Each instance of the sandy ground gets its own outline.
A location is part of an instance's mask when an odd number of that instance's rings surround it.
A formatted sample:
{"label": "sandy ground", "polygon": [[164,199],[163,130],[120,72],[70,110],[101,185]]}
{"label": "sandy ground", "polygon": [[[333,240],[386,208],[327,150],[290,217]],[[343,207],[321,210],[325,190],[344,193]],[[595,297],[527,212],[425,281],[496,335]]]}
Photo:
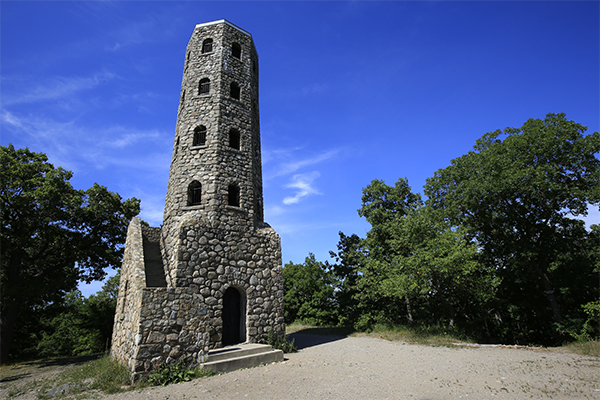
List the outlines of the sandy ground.
{"label": "sandy ground", "polygon": [[[286,355],[284,362],[224,374],[180,384],[109,395],[98,395],[101,400],[244,399],[419,399],[424,400],[472,398],[476,399],[600,399],[600,358],[577,355],[554,349],[518,349],[503,347],[468,347],[454,348],[422,346],[365,337],[338,337],[294,334],[300,352]],[[13,397],[19,400],[26,400],[32,393]],[[4,393],[0,387],[0,399]]]}

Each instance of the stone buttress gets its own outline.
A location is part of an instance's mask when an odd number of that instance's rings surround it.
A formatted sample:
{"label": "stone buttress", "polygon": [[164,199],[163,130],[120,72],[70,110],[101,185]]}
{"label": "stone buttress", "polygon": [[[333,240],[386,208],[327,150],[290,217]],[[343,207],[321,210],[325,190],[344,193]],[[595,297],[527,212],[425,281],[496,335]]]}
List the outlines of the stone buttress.
{"label": "stone buttress", "polygon": [[175,137],[162,227],[153,229],[134,217],[129,227],[121,274],[111,353],[119,360],[128,364],[134,377],[150,371],[163,363],[183,362],[191,366],[204,362],[208,350],[242,342],[264,343],[271,328],[281,335],[284,331],[283,286],[280,238],[277,233],[264,222],[258,96],[258,58],[251,35],[225,20],[196,25],[187,47]]}

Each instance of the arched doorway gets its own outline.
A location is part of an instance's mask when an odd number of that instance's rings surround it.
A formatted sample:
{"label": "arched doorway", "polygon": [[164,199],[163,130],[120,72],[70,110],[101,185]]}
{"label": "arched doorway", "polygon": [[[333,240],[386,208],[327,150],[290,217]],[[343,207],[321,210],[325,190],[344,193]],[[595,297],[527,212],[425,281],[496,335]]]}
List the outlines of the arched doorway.
{"label": "arched doorway", "polygon": [[230,287],[224,292],[223,303],[223,308],[222,319],[223,323],[222,338],[222,345],[225,346],[240,343],[245,341],[245,296],[236,288]]}

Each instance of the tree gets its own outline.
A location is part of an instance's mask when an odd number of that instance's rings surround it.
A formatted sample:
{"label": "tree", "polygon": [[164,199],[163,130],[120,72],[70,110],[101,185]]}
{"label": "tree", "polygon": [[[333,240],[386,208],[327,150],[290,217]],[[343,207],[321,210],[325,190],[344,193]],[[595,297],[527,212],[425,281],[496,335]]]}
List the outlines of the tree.
{"label": "tree", "polygon": [[498,296],[504,303],[503,314],[498,317],[515,325],[513,331],[537,332],[537,335],[524,336],[523,340],[544,340],[552,329],[552,321],[564,322],[566,296],[560,296],[578,286],[589,298],[589,277],[591,264],[567,262],[563,256],[586,240],[586,232],[583,222],[572,217],[586,214],[588,205],[597,206],[600,202],[600,161],[596,156],[600,150],[600,134],[596,132],[585,135],[586,127],[566,119],[565,114],[548,114],[544,120],[530,119],[520,128],[508,128],[488,133],[476,142],[474,150],[452,161],[450,166],[437,172],[427,181],[425,193],[428,197],[428,205],[440,211],[453,226],[463,226],[469,239],[474,240],[481,249],[483,263],[494,267],[501,281]]}
{"label": "tree", "polygon": [[363,190],[362,205],[359,214],[366,217],[372,226],[363,244],[368,254],[361,271],[360,292],[355,298],[365,300],[372,308],[361,316],[364,324],[368,325],[366,318],[367,313],[375,314],[371,322],[412,323],[454,326],[458,319],[463,327],[466,321],[482,320],[481,304],[493,296],[493,275],[479,263],[478,250],[474,243],[467,239],[461,229],[453,229],[436,210],[423,205],[420,195],[412,192],[407,179],[399,179],[392,188],[379,180],[375,180]]}
{"label": "tree", "polygon": [[111,337],[116,306],[119,275],[109,278],[97,293],[86,298],[82,297],[81,292],[77,289],[67,293],[62,300],[40,311],[39,326],[39,331],[37,343],[28,343],[35,348],[37,355],[46,357],[55,356],[73,356],[93,354],[102,352],[108,349]]}
{"label": "tree", "polygon": [[392,323],[400,323],[412,319],[410,303],[408,298],[383,289],[389,283],[391,274],[398,258],[409,255],[411,250],[397,242],[393,232],[395,223],[404,218],[423,204],[419,193],[413,193],[407,179],[400,178],[393,186],[386,185],[384,181],[374,179],[367,187],[363,188],[362,204],[357,213],[371,224],[371,228],[362,244],[366,257],[360,271],[360,278],[357,283],[357,292],[355,298],[361,311],[355,326],[359,330],[368,329],[375,323],[385,322]]}
{"label": "tree", "polygon": [[314,254],[310,253],[302,264],[287,263],[283,269],[285,316],[286,323],[291,323],[295,321],[306,321],[312,324],[320,325],[336,322],[333,279],[324,263],[316,261]]}
{"label": "tree", "polygon": [[74,189],[69,182],[72,173],[61,168],[55,168],[43,153],[35,153],[25,149],[15,150],[13,146],[0,147],[0,192],[2,229],[1,234],[2,253],[0,275],[1,295],[1,362],[5,362],[9,355],[15,324],[30,311],[58,301],[81,281],[89,282],[103,278],[107,267],[116,267],[120,265],[127,227],[130,219],[139,213],[139,200],[133,198],[123,201],[120,196],[97,184],[85,191]]}
{"label": "tree", "polygon": [[355,234],[347,236],[341,230],[339,233],[340,239],[337,246],[338,253],[330,251],[330,257],[335,260],[335,264],[329,264],[329,270],[333,276],[335,288],[334,293],[335,303],[337,304],[338,324],[343,326],[352,325],[357,321],[363,311],[363,304],[358,302],[360,294],[358,284],[361,277],[361,273],[364,269],[366,257],[364,245],[364,240]]}

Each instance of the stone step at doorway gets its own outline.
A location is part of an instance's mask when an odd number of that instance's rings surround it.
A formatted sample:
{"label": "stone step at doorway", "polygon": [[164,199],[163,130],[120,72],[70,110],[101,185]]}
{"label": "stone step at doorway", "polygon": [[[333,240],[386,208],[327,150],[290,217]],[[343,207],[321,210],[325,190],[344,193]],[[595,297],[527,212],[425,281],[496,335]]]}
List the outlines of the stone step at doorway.
{"label": "stone step at doorway", "polygon": [[271,345],[247,343],[245,344],[239,344],[209,351],[208,357],[208,361],[202,364],[202,368],[216,372],[228,372],[243,368],[248,368],[278,361],[283,361],[283,351],[277,349],[273,349]]}

